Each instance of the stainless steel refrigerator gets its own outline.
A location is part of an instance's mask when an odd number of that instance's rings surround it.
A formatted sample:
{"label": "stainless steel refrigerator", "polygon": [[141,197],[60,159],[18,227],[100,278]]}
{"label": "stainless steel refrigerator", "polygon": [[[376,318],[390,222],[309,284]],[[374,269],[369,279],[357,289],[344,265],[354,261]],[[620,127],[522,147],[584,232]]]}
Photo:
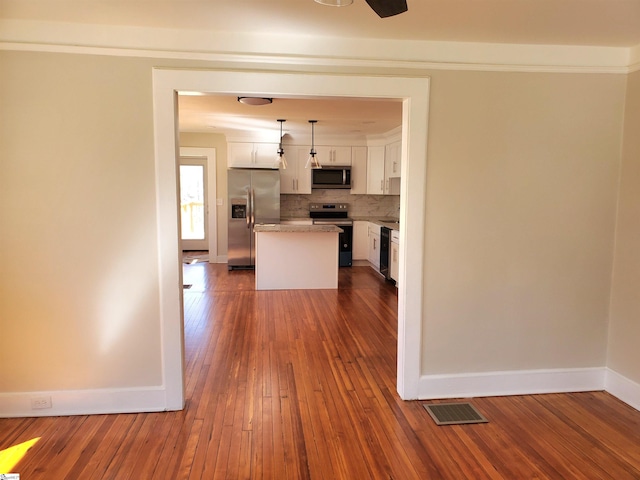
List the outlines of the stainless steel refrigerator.
{"label": "stainless steel refrigerator", "polygon": [[229,270],[236,268],[253,268],[255,264],[255,238],[253,228],[255,224],[273,224],[280,223],[280,170],[228,169],[228,203],[229,207],[228,234],[228,266]]}

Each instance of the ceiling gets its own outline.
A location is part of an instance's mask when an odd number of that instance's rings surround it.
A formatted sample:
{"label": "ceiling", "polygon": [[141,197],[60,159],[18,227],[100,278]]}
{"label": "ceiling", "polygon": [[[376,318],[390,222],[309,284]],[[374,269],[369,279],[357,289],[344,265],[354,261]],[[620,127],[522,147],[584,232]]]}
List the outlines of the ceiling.
{"label": "ceiling", "polygon": [[310,142],[311,132],[310,120],[317,120],[315,126],[316,140],[319,136],[332,137],[348,136],[352,137],[382,135],[400,126],[402,122],[402,101],[396,100],[337,98],[274,98],[271,104],[259,106],[246,105],[237,101],[237,96],[207,95],[203,96],[179,95],[179,130],[187,132],[199,132],[220,133],[230,136],[250,133],[255,137],[263,136],[274,141],[278,140],[280,125],[277,119],[284,119],[283,132],[291,137],[304,143]]}
{"label": "ceiling", "polygon": [[[407,0],[409,12],[380,20],[363,0],[354,0],[353,5],[339,8],[321,5],[309,0],[0,0],[0,18],[85,24],[127,26],[257,34],[297,35],[315,41],[314,37],[343,37],[347,39],[380,39],[546,45],[570,45],[616,47],[635,47],[640,45],[640,0]],[[256,107],[239,104],[236,97],[210,96],[180,96],[180,128],[184,131],[223,133],[229,135],[248,130],[256,132],[279,130],[278,118],[286,119],[284,129],[292,135],[309,135],[309,119],[319,120],[315,130],[318,135],[376,135],[397,127],[401,122],[401,102],[395,101],[348,99],[275,99],[272,105]]]}
{"label": "ceiling", "polygon": [[307,0],[0,0],[0,18],[6,18],[111,25],[122,25],[226,32],[267,33],[355,38],[450,41],[519,44],[575,45],[629,47],[640,45],[640,0],[407,0],[409,12],[384,19],[378,18],[363,0],[354,0],[353,5],[345,7],[329,7]]}

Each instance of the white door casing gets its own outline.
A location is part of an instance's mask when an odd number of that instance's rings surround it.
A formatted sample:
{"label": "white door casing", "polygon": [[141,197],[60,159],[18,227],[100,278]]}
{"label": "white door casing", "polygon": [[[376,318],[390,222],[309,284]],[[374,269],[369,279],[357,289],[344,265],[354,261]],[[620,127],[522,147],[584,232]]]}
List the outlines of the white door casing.
{"label": "white door casing", "polygon": [[353,75],[299,74],[274,72],[194,71],[155,68],[153,74],[154,122],[158,232],[162,339],[163,385],[167,410],[183,409],[184,403],[184,354],[181,269],[179,250],[176,175],[177,91],[195,91],[231,95],[251,95],[257,92],[268,97],[293,96],[314,98],[329,97],[400,98],[403,102],[402,155],[402,178],[407,179],[401,183],[399,288],[398,297],[398,363],[397,391],[403,399],[417,399],[420,376],[424,276],[426,153],[430,78]]}

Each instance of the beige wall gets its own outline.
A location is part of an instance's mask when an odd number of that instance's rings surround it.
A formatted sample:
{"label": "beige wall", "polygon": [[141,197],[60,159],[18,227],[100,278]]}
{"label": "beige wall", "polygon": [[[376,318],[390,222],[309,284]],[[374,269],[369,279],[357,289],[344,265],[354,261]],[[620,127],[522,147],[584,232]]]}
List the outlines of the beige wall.
{"label": "beige wall", "polygon": [[423,333],[423,373],[432,374],[603,366],[605,362],[609,293],[625,82],[623,75],[578,75],[472,72],[434,72],[432,79],[427,191],[426,316]]}
{"label": "beige wall", "polygon": [[632,381],[640,384],[640,349],[638,343],[640,336],[640,134],[640,71],[628,76],[626,107],[618,220],[616,235],[616,250],[612,288],[611,317],[609,333],[608,367]]}
{"label": "beige wall", "polygon": [[[433,71],[432,76],[429,145],[425,307],[423,373],[462,373],[476,371],[604,366],[616,196],[625,81],[622,75],[582,75]],[[0,392],[106,388],[156,385],[161,383],[159,302],[151,81],[151,66],[172,64],[158,60],[40,53],[1,52],[0,63],[2,125],[0,131],[0,260],[3,270],[0,279]],[[227,157],[214,137],[183,136],[184,146],[216,147],[219,160]],[[203,67],[202,63],[173,62],[173,66]],[[218,185],[218,197],[225,198],[226,185]]]}
{"label": "beige wall", "polygon": [[0,266],[0,391],[9,392],[149,386],[162,384],[159,319],[159,306],[151,80],[149,64],[132,59],[65,55],[0,52],[0,109],[2,117],[0,132]]}

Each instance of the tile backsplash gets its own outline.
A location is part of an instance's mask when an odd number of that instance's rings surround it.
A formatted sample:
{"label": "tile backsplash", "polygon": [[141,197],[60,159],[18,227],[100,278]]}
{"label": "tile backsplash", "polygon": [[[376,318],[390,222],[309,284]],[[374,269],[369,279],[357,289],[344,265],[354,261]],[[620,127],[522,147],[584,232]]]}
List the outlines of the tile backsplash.
{"label": "tile backsplash", "polygon": [[303,195],[287,194],[281,194],[281,217],[293,218],[309,216],[309,203],[345,203],[349,204],[349,215],[352,217],[392,217],[397,218],[399,215],[400,199],[399,195],[353,195],[345,191],[337,189],[319,189],[310,194]]}

